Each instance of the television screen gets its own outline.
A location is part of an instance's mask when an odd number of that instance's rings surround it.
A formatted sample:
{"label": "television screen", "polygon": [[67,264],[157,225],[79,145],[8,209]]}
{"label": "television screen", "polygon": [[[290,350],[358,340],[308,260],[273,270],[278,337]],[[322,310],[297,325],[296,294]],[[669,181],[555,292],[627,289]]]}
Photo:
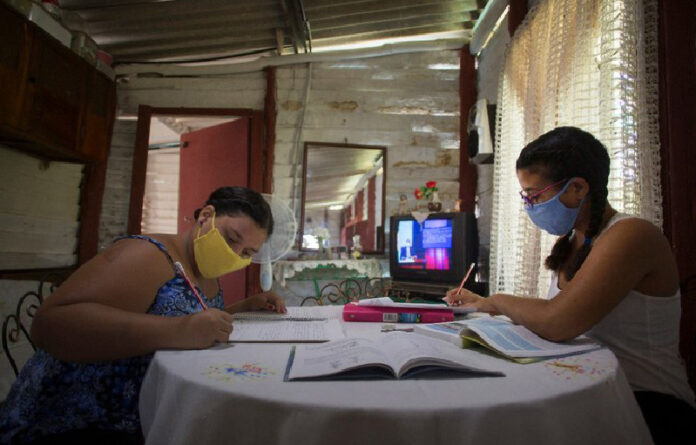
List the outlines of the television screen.
{"label": "television screen", "polygon": [[449,270],[451,266],[452,254],[452,236],[453,224],[451,219],[429,219],[420,224],[414,220],[403,220],[398,223],[397,237],[398,261],[400,267],[410,269],[439,270]]}
{"label": "television screen", "polygon": [[470,263],[478,261],[478,236],[475,217],[472,212],[460,212],[456,213],[433,213],[420,223],[410,215],[392,217],[390,227],[390,274],[394,280],[455,284],[461,280]]}

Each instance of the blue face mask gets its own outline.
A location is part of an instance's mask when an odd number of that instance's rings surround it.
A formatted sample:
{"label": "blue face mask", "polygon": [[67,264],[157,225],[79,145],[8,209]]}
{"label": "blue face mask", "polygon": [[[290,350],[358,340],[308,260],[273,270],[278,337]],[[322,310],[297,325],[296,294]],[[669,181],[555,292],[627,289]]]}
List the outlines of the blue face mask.
{"label": "blue face mask", "polygon": [[568,208],[560,201],[560,197],[566,190],[572,181],[568,181],[564,187],[551,199],[542,203],[531,206],[527,204],[524,206],[527,213],[534,224],[543,230],[553,235],[565,235],[573,228],[581,207],[582,203],[576,208]]}

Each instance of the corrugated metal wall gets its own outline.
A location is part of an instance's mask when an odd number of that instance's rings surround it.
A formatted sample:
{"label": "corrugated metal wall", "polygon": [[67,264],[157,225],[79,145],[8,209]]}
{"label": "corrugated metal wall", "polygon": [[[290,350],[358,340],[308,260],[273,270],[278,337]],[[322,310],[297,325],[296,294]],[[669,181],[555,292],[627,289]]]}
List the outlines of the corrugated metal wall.
{"label": "corrugated metal wall", "polygon": [[18,151],[0,146],[0,195],[0,247],[0,269],[27,269],[69,266],[77,263],[76,253],[79,211],[80,185],[82,178],[83,165],[63,162],[47,162]]}
{"label": "corrugated metal wall", "polygon": [[103,197],[99,233],[99,249],[109,246],[114,238],[126,234],[131,184],[131,173],[136,131],[136,121],[130,121],[116,120],[114,127],[107,167],[107,172]]}
{"label": "corrugated metal wall", "polygon": [[266,86],[265,74],[261,71],[256,72],[230,75],[223,78],[208,77],[194,78],[152,78],[131,76],[131,80],[126,84],[119,85],[118,92],[118,102],[119,112],[129,114],[136,114],[138,106],[142,104],[158,107],[248,108],[259,110],[263,109]]}

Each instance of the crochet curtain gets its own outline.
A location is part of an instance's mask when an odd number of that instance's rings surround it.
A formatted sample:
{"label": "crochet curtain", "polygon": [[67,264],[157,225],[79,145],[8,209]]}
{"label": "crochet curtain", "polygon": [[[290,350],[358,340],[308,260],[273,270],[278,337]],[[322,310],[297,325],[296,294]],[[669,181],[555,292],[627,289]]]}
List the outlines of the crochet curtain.
{"label": "crochet curtain", "polygon": [[641,216],[662,227],[657,85],[657,0],[541,0],[531,9],[513,37],[507,50],[499,85],[490,260],[491,291],[527,296],[546,296],[551,275],[542,265],[556,238],[536,228],[524,212],[518,193],[519,188],[514,165],[521,149],[540,135],[558,126],[573,125],[590,132],[606,145],[611,161],[608,200],[618,211]]}

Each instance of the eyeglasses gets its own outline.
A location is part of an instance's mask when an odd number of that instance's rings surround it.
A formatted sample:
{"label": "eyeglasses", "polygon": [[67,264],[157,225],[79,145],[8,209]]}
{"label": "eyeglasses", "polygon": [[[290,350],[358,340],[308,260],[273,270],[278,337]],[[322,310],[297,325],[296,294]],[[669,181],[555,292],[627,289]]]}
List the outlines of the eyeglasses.
{"label": "eyeglasses", "polygon": [[534,200],[539,196],[548,190],[561,184],[568,181],[568,179],[565,179],[549,185],[531,194],[523,190],[519,191],[520,196],[524,202],[525,205],[531,208],[534,206]]}

